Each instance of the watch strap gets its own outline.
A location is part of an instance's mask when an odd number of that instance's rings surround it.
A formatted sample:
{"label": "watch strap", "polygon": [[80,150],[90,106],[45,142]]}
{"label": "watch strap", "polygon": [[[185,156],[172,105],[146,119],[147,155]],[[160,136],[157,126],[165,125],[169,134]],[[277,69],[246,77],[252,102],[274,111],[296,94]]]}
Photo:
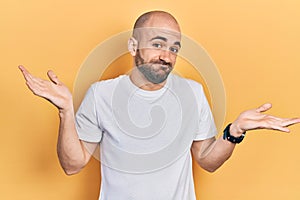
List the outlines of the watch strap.
{"label": "watch strap", "polygon": [[223,132],[223,139],[226,140],[227,140],[235,144],[237,144],[241,142],[242,142],[243,138],[244,139],[246,132],[244,132],[241,136],[237,137],[235,137],[231,135],[230,134],[230,129],[231,123],[227,125]]}

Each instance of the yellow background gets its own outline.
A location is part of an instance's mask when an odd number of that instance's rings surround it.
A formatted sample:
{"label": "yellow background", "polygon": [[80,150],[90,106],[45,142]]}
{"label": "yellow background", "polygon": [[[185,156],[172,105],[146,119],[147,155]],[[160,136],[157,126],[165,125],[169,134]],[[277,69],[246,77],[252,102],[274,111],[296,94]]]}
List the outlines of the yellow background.
{"label": "yellow background", "polygon": [[[217,65],[224,82],[227,96],[226,123],[234,120],[241,111],[256,107],[265,102],[272,102],[274,107],[269,113],[286,117],[300,116],[299,105],[300,96],[298,92],[300,65],[300,22],[300,4],[298,0],[283,0],[181,1],[142,0],[138,1],[102,1],[54,0],[34,1],[1,0],[0,5],[0,56],[1,69],[0,78],[1,132],[0,199],[26,200],[39,199],[48,200],[52,199],[75,200],[98,199],[100,179],[98,169],[98,163],[94,160],[78,175],[67,177],[60,168],[56,153],[56,145],[58,125],[58,117],[57,110],[45,100],[33,96],[25,86],[23,78],[17,68],[20,63],[28,67],[33,74],[46,78],[45,72],[52,68],[71,89],[81,64],[91,50],[98,44],[112,35],[131,28],[137,16],[146,11],[154,9],[163,9],[175,15],[181,25],[183,33],[193,38],[206,49]],[[237,147],[231,159],[215,173],[208,174],[195,165],[195,182],[198,199],[215,200],[219,199],[242,200],[265,199],[280,200],[284,199],[293,200],[300,199],[300,157],[298,153],[300,149],[300,124],[291,128],[292,134],[281,133],[272,131],[253,131],[248,133],[244,142]]]}

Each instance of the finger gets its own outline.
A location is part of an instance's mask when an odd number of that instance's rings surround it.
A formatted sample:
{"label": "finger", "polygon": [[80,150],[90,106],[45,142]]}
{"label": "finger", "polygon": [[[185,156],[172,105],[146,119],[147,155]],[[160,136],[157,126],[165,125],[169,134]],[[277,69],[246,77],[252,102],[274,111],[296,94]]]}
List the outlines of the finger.
{"label": "finger", "polygon": [[22,73],[26,81],[31,81],[32,79],[32,75],[28,72],[24,66],[20,65],[18,67]]}
{"label": "finger", "polygon": [[44,81],[44,80],[34,76],[29,72],[28,71],[24,66],[20,65],[21,66],[18,66],[22,73],[26,81],[27,86],[28,85],[33,85],[31,86],[38,85],[42,85]]}
{"label": "finger", "polygon": [[272,104],[270,103],[266,103],[256,109],[257,112],[264,112],[270,109],[271,107],[272,109]]}
{"label": "finger", "polygon": [[287,127],[277,126],[276,127],[272,127],[272,129],[280,131],[289,133],[290,131]]}
{"label": "finger", "polygon": [[282,118],[271,115],[266,115],[268,118],[279,121],[287,121],[291,119],[288,118]]}
{"label": "finger", "polygon": [[291,119],[287,119],[283,121],[284,120],[280,120],[271,124],[270,125],[268,129],[272,129],[284,132],[290,132],[290,131],[287,127],[300,122],[300,119],[298,118],[295,118]]}
{"label": "finger", "polygon": [[48,76],[51,81],[56,84],[59,84],[60,82],[56,74],[51,70],[50,69],[47,73]]}
{"label": "finger", "polygon": [[282,122],[281,125],[287,127],[295,124],[300,123],[300,118],[291,118],[293,119],[288,119]]}
{"label": "finger", "polygon": [[285,126],[283,126],[281,122],[277,121],[267,121],[269,122],[264,122],[262,126],[262,128],[273,130],[275,130],[285,132],[290,132],[290,130]]}
{"label": "finger", "polygon": [[18,67],[22,73],[26,81],[26,84],[33,93],[37,95],[39,94],[39,92],[43,86],[43,80],[39,78],[35,77],[29,73],[27,69],[23,66],[22,65],[18,66]]}

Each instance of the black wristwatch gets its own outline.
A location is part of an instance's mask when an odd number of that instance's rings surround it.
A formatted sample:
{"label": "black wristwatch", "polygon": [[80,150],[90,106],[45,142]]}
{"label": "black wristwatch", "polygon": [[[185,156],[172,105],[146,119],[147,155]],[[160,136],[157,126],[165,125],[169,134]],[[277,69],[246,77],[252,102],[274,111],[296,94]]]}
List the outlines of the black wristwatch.
{"label": "black wristwatch", "polygon": [[237,137],[235,137],[231,135],[230,134],[230,130],[229,132],[231,124],[231,123],[224,129],[223,134],[223,139],[226,140],[230,141],[231,142],[237,144],[235,143],[239,144],[238,143],[242,142],[243,138],[244,139],[246,132],[244,132],[241,136]]}

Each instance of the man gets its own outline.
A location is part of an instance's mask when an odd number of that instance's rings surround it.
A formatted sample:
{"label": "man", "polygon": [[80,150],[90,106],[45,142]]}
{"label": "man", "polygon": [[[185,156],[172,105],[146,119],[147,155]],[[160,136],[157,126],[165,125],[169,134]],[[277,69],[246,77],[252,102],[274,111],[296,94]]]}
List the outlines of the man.
{"label": "man", "polygon": [[[196,199],[194,189],[191,164],[191,153],[199,165],[207,171],[212,172],[219,168],[231,155],[237,143],[241,142],[246,131],[256,129],[272,129],[285,132],[289,132],[288,126],[299,123],[300,119],[285,119],[267,115],[262,113],[271,108],[271,104],[265,104],[256,109],[245,111],[230,125],[225,128],[223,137],[216,139],[216,130],[209,107],[200,84],[193,81],[181,78],[170,73],[175,65],[177,54],[181,47],[180,38],[181,40],[180,28],[175,18],[168,13],[161,11],[153,11],[144,14],[138,18],[134,27],[133,34],[128,43],[128,49],[134,59],[134,67],[129,76],[125,75],[114,79],[103,81],[93,84],[87,93],[75,117],[74,114],[72,96],[68,89],[51,70],[48,74],[50,81],[43,80],[33,76],[22,66],[19,67],[25,77],[28,87],[35,95],[40,96],[48,100],[59,109],[60,124],[57,149],[60,162],[66,174],[70,175],[78,173],[89,161],[96,145],[100,142],[102,160],[101,171],[102,179],[100,199],[104,200],[137,199],[189,200]],[[155,105],[163,106],[163,112],[153,109]],[[123,104],[128,100],[132,104]],[[132,125],[130,121],[134,121],[137,123]],[[176,105],[177,100],[181,103]],[[124,112],[124,105],[127,106]]]}

